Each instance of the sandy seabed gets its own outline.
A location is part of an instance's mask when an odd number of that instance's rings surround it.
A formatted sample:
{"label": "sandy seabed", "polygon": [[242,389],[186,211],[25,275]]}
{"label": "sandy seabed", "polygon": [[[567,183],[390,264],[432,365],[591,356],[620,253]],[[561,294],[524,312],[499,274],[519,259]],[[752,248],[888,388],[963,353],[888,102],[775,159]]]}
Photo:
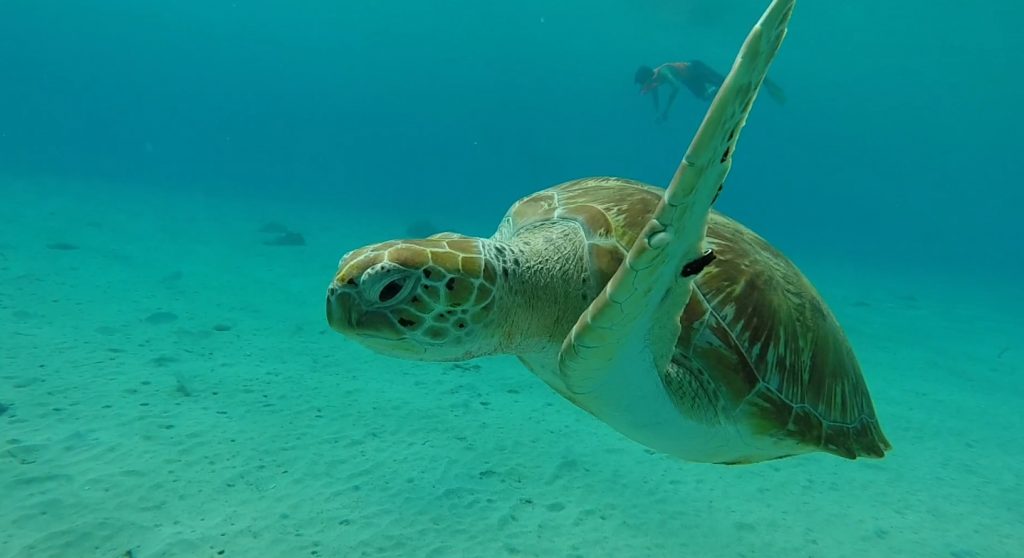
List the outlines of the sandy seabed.
{"label": "sandy seabed", "polygon": [[[511,358],[501,357],[454,365],[408,363],[374,355],[327,329],[322,295],[342,251],[401,234],[401,228],[354,208],[342,218],[315,207],[250,202],[47,181],[0,180],[0,443],[0,557],[349,557],[372,556],[846,557],[883,556],[975,558],[1024,556],[1024,488],[1021,483],[1024,382],[1024,306],[1014,285],[940,274],[899,275],[894,269],[853,269],[841,263],[801,264],[841,319],[861,359],[883,426],[896,448],[885,460],[853,462],[822,454],[742,467],[689,464],[649,453],[558,397]],[[269,221],[302,231],[305,245],[265,245],[280,232],[258,232]]]}

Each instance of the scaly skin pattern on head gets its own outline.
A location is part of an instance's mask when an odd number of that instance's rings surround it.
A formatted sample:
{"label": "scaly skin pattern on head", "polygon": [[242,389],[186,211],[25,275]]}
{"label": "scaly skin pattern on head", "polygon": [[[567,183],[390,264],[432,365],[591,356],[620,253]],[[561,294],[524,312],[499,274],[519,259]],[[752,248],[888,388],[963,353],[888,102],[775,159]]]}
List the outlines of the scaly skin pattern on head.
{"label": "scaly skin pattern on head", "polygon": [[[486,261],[481,239],[449,235],[437,235],[430,239],[389,241],[355,250],[343,258],[329,291],[327,312],[330,324],[340,332],[353,335],[373,348],[388,347],[399,352],[401,356],[434,360],[427,348],[433,346],[468,346],[479,333],[479,326],[488,323],[494,312],[498,270],[494,264]],[[470,356],[453,354],[444,360]]]}
{"label": "scaly skin pattern on head", "polygon": [[[569,276],[579,277],[572,285],[583,285],[582,278],[589,273],[582,243],[573,241],[572,235],[581,237],[578,226],[558,222],[540,223],[508,239],[493,238],[487,239],[444,233],[424,239],[396,240],[364,247],[344,255],[327,293],[327,318],[332,328],[378,352],[400,358],[429,361],[459,361],[492,354],[520,354],[553,349],[592,297],[583,294],[582,287],[566,288]],[[579,291],[569,302],[563,295],[572,290]]]}

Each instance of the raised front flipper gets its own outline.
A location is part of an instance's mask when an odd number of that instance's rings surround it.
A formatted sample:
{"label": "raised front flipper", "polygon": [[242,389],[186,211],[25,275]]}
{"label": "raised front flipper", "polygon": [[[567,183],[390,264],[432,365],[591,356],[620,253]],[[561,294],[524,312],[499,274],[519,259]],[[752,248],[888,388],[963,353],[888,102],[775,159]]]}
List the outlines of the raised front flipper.
{"label": "raised front flipper", "polygon": [[[657,371],[665,370],[679,333],[679,317],[690,293],[695,275],[709,258],[702,258],[708,214],[730,169],[734,147],[770,65],[782,43],[795,0],[774,0],[749,34],[653,216],[629,252],[628,257],[564,340],[559,359],[559,373],[576,402],[591,412],[629,414],[647,407],[661,408],[665,395]],[[648,422],[662,420],[653,415]]]}

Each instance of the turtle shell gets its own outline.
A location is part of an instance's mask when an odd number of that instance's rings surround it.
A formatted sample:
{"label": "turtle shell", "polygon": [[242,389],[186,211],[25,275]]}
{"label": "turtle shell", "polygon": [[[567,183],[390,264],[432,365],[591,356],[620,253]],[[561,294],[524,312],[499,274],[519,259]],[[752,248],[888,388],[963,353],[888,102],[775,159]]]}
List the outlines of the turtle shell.
{"label": "turtle shell", "polygon": [[[718,424],[737,423],[753,436],[774,438],[850,458],[861,456],[881,457],[891,447],[881,430],[859,363],[841,327],[817,291],[792,262],[755,232],[714,210],[708,220],[707,243],[718,256],[695,280],[696,289],[680,315],[681,331],[668,369],[659,371],[663,384],[680,411],[699,421]],[[568,182],[523,198],[510,208],[494,237],[505,241],[526,227],[554,219],[577,221],[587,238],[594,284],[599,291],[613,275],[662,199],[663,190],[634,181],[601,177]]]}

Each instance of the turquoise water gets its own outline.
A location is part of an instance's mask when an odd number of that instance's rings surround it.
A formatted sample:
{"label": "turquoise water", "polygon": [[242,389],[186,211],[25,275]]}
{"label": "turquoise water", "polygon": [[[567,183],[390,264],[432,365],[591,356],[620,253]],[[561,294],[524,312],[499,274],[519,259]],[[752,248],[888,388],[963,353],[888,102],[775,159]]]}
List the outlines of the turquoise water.
{"label": "turquoise water", "polygon": [[652,454],[565,401],[508,356],[451,364],[414,363],[379,356],[328,329],[322,298],[341,254],[368,243],[440,229],[487,236],[517,198],[572,178],[611,174],[666,185],[708,105],[682,93],[664,124],[632,83],[635,67],[697,58],[724,72],[767,1],[738,1],[452,2],[67,2],[8,0],[0,4],[0,492],[0,557],[401,556],[926,556],[965,558],[1024,556],[1024,491],[1020,479],[1024,350],[1020,169],[1022,6],[1014,2],[799,2],[788,37],[769,75],[787,92],[785,105],[758,98],[718,206],[784,250],[814,282],[844,326],[862,364],[882,425],[895,448],[885,459],[848,461],[821,453],[740,468],[694,464]]}

